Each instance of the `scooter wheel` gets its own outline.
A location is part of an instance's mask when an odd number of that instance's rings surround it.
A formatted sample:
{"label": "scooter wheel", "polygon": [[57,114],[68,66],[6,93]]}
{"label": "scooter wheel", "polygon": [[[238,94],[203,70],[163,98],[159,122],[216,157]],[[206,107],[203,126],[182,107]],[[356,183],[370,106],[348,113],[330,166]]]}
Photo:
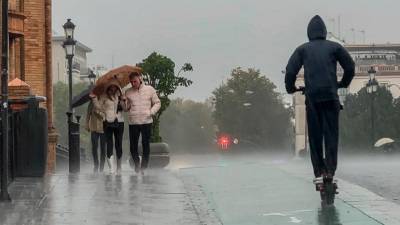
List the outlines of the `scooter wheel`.
{"label": "scooter wheel", "polygon": [[327,205],[331,205],[334,204],[335,197],[335,193],[336,191],[333,183],[329,183],[325,185],[325,193],[326,203]]}

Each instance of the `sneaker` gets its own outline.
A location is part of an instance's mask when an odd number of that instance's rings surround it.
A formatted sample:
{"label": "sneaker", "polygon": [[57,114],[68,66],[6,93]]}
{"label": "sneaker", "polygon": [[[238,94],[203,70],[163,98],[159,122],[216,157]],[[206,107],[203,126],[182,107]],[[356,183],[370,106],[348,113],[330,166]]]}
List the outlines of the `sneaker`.
{"label": "sneaker", "polygon": [[315,184],[316,191],[321,191],[323,188],[323,177],[321,176],[322,177],[317,177],[313,179],[313,183]]}
{"label": "sneaker", "polygon": [[110,156],[112,157],[106,159],[109,169],[109,172],[112,173],[113,173],[114,169],[114,156]]}
{"label": "sneaker", "polygon": [[135,165],[134,161],[133,161],[132,157],[129,157],[129,159],[127,161],[130,167],[130,168],[134,169]]}
{"label": "sneaker", "polygon": [[136,173],[139,173],[140,171],[140,167],[138,163],[135,163],[134,169]]}
{"label": "sneaker", "polygon": [[319,177],[317,177],[313,179],[313,183],[316,184],[324,183],[323,182],[323,177],[321,176]]}

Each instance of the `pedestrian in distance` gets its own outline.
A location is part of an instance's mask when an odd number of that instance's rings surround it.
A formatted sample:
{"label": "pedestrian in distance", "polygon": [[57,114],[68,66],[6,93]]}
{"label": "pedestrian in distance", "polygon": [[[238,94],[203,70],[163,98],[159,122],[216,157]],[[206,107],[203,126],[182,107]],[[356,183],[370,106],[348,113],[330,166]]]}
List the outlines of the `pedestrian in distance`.
{"label": "pedestrian in distance", "polygon": [[[92,153],[94,166],[93,170],[95,173],[99,172],[103,172],[104,168],[105,161],[106,143],[106,139],[104,134],[103,123],[105,115],[97,103],[97,108],[91,99],[88,105],[86,118],[86,122],[85,126],[87,131],[90,132],[91,137]],[[100,143],[100,161],[98,151],[99,145]],[[94,94],[91,98],[98,98]]]}
{"label": "pedestrian in distance", "polygon": [[[290,58],[286,68],[285,83],[287,92],[291,94],[298,90],[295,85],[297,75],[302,67],[304,67],[304,79],[305,83],[304,92],[306,100],[306,114],[311,158],[314,174],[316,178],[314,181],[321,180],[321,176],[332,180],[337,168],[338,143],[339,125],[339,112],[341,107],[338,95],[338,88],[347,88],[350,84],[354,76],[355,70],[355,65],[353,60],[347,51],[341,44],[327,40],[327,29],[321,17],[317,15],[310,20],[307,30],[309,41],[296,49]],[[337,69],[337,62],[342,67],[344,72],[340,80],[338,82]],[[323,146],[325,146],[325,158],[324,160]]]}
{"label": "pedestrian in distance", "polygon": [[123,108],[123,98],[121,88],[117,82],[111,82],[105,86],[105,93],[98,98],[92,98],[94,103],[99,107],[101,107],[105,115],[105,119],[103,123],[107,146],[107,163],[109,167],[111,173],[115,173],[115,158],[113,152],[113,145],[115,146],[116,154],[116,165],[117,163],[116,171],[117,175],[121,173],[121,159],[123,150],[122,149],[122,144],[124,128],[124,119],[122,114]]}
{"label": "pedestrian in distance", "polygon": [[[129,77],[132,87],[125,91],[125,98],[126,96],[125,105],[125,109],[128,113],[129,130],[130,150],[134,164],[135,172],[141,171],[143,175],[143,171],[148,167],[150,152],[150,141],[152,129],[153,118],[161,107],[161,103],[156,91],[152,86],[144,84],[140,73],[132,72]],[[138,150],[138,145],[140,134],[141,136],[143,153],[142,154],[142,160],[140,160]]]}

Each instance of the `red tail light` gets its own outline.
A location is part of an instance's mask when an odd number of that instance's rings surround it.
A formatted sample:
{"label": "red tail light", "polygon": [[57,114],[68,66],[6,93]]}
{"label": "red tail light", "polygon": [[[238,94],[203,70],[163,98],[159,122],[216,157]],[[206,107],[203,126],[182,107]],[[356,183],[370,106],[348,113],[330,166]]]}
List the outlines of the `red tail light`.
{"label": "red tail light", "polygon": [[231,141],[229,137],[225,136],[221,136],[218,140],[218,145],[219,145],[221,149],[226,150],[228,149],[231,143]]}

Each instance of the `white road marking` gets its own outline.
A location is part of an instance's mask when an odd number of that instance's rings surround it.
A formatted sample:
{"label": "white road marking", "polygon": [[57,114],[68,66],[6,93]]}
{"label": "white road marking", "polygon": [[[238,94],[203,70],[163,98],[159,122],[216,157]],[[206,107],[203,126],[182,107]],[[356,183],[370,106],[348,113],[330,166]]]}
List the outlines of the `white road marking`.
{"label": "white road marking", "polygon": [[289,222],[294,223],[301,223],[302,221],[295,217],[290,217],[290,219],[291,221]]}

